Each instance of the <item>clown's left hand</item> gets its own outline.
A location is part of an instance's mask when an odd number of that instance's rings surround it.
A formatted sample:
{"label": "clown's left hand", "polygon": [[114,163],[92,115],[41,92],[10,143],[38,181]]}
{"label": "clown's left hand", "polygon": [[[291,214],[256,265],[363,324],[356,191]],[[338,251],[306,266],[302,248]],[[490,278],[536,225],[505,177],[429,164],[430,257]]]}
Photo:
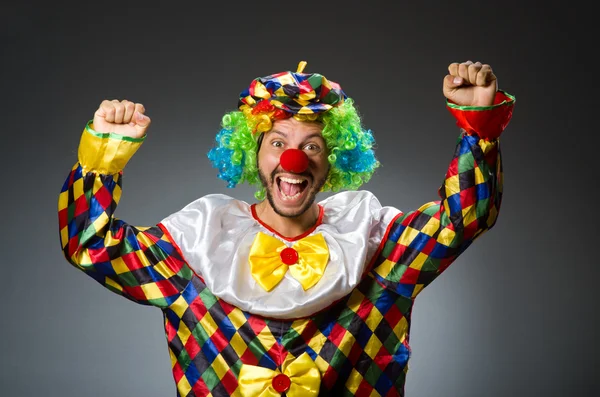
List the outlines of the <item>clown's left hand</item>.
{"label": "clown's left hand", "polygon": [[492,106],[497,90],[497,80],[489,64],[468,61],[461,63],[453,63],[448,66],[449,74],[445,76],[443,83],[443,92],[445,97],[449,100],[461,106]]}

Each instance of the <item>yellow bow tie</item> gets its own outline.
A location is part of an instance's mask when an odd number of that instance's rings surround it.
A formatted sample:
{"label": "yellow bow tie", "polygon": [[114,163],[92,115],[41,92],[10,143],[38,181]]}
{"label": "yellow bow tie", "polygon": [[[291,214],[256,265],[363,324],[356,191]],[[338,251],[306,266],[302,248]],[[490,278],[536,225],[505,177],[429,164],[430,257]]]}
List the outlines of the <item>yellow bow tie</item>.
{"label": "yellow bow tie", "polygon": [[316,397],[319,392],[321,377],[319,370],[308,354],[305,352],[287,364],[283,364],[283,372],[266,368],[250,365],[242,364],[238,377],[239,390],[242,397],[279,397],[284,391],[288,397]]}
{"label": "yellow bow tie", "polygon": [[316,234],[302,239],[294,243],[292,247],[287,247],[281,240],[258,231],[250,250],[249,259],[251,274],[260,286],[267,291],[271,291],[283,278],[289,269],[291,275],[307,290],[316,284],[322,277],[329,258],[328,247],[322,234]]}

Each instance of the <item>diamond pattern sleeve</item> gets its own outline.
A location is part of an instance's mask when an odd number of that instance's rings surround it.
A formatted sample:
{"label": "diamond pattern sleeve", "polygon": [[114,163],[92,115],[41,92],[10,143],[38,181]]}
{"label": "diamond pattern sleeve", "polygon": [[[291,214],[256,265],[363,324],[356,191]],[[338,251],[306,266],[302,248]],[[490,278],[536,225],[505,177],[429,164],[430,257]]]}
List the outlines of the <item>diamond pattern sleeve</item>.
{"label": "diamond pattern sleeve", "polygon": [[141,144],[143,139],[133,139],[112,134],[98,134],[89,123],[83,133],[78,152],[79,160],[68,175],[59,195],[58,210],[60,237],[63,253],[68,261],[108,289],[138,303],[165,308],[177,299],[192,277],[192,273],[168,236],[158,227],[138,227],[132,226],[113,216],[121,195],[122,179],[122,169]]}
{"label": "diamond pattern sleeve", "polygon": [[[508,97],[510,101],[487,108],[451,109],[451,113],[456,117],[461,133],[443,184],[439,190],[440,201],[429,202],[415,211],[399,216],[391,226],[373,268],[374,277],[383,285],[406,297],[414,298],[452,263],[471,243],[494,225],[501,205],[503,177],[500,146],[497,138],[510,119],[515,97]],[[468,111],[468,116],[462,113]],[[471,123],[465,124],[465,119]]]}

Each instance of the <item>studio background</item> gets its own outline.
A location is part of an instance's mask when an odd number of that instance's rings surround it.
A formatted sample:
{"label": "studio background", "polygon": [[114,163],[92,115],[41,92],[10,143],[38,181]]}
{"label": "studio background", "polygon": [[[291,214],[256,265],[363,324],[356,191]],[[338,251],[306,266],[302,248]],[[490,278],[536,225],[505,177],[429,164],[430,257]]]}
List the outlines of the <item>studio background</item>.
{"label": "studio background", "polygon": [[482,237],[416,299],[411,328],[412,356],[406,384],[407,397],[600,396],[597,308],[598,301],[597,216],[597,65],[592,60],[595,46],[590,11],[572,2],[540,7],[512,2],[341,2],[222,2],[185,3],[26,3],[0,6],[1,58],[0,102],[3,181],[0,296],[3,310],[0,331],[0,396],[176,396],[161,313],[157,308],[139,306],[105,289],[66,262],[60,248],[56,210],[61,185],[75,162],[80,133],[103,99],[126,99],[143,103],[153,121],[146,141],[124,171],[124,193],[116,215],[134,225],[153,225],[203,194],[224,193],[253,203],[253,189],[245,186],[228,190],[206,158],[224,113],[236,108],[238,95],[255,77],[295,69],[300,60],[308,61],[306,72],[318,72],[341,84],[346,93],[355,100],[366,127],[373,130],[382,166],[364,188],[374,192],[382,203],[408,212],[436,198],[459,133],[445,105],[441,87],[449,63],[470,60],[492,64],[501,88],[517,97],[513,118],[502,138],[505,183],[502,207],[496,226]]}

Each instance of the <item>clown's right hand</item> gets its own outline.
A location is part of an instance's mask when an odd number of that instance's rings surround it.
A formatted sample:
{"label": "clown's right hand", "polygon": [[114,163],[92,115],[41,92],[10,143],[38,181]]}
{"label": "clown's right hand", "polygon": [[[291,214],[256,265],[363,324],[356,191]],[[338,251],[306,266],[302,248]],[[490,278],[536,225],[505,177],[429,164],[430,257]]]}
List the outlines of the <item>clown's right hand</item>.
{"label": "clown's right hand", "polygon": [[104,100],[94,114],[93,125],[95,131],[101,133],[113,133],[134,138],[140,138],[144,136],[151,122],[150,118],[144,114],[145,110],[144,105],[126,100],[119,101],[117,100]]}

